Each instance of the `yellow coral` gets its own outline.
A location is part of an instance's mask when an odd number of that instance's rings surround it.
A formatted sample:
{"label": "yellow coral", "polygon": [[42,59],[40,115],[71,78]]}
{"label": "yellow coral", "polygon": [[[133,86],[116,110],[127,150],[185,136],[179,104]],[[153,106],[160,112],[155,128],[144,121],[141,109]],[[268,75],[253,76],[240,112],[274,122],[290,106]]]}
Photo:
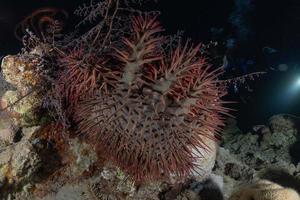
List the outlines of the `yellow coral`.
{"label": "yellow coral", "polygon": [[300,200],[300,197],[298,193],[294,190],[290,188],[285,188],[277,184],[270,181],[264,180],[260,180],[255,184],[241,189],[230,197],[229,200]]}

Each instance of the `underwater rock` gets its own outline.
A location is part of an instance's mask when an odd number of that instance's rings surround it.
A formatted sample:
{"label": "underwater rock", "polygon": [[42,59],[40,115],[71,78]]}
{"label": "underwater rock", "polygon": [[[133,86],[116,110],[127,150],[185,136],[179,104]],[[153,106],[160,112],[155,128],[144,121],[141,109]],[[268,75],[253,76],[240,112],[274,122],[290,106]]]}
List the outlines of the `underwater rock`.
{"label": "underwater rock", "polygon": [[185,190],[180,194],[177,196],[175,200],[195,200],[199,199],[199,195],[194,191],[190,189],[187,189]]}
{"label": "underwater rock", "polygon": [[39,97],[36,92],[34,92],[24,97],[17,91],[8,91],[3,95],[2,99],[8,106],[7,110],[11,115],[12,118],[21,126],[29,126],[36,125],[38,120],[37,113],[35,113],[35,109],[41,104],[41,99],[40,101]]}
{"label": "underwater rock", "polygon": [[289,153],[289,149],[297,140],[295,134],[294,129],[288,129],[284,132],[280,132],[266,133],[262,135],[255,134],[251,133],[236,135],[233,137],[227,137],[228,141],[224,141],[224,148],[229,150],[231,153],[236,154],[241,161],[255,169],[264,168],[267,164],[273,165],[276,163],[287,163],[291,163],[291,157]]}
{"label": "underwater rock", "polygon": [[213,173],[214,173],[224,178],[224,184],[223,193],[225,198],[228,198],[232,192],[233,192],[237,185],[239,185],[245,182],[248,182],[256,179],[257,177],[256,171],[238,159],[237,156],[229,152],[230,151],[225,149],[221,147],[220,147],[217,154],[216,162],[215,167]]}
{"label": "underwater rock", "polygon": [[155,200],[159,200],[159,194],[161,191],[162,183],[156,182],[149,183],[145,184],[141,184],[138,188],[131,179],[127,176],[119,169],[111,166],[106,166],[101,173],[100,179],[92,185],[93,190],[95,194],[99,199],[103,199],[114,196],[115,199],[139,200],[148,199]]}
{"label": "underwater rock", "polygon": [[[11,119],[5,112],[1,112],[0,115],[0,143],[8,145],[13,143],[19,129],[19,128]],[[1,144],[0,146],[1,148]]]}
{"label": "underwater rock", "polygon": [[289,188],[285,188],[277,184],[270,181],[265,180],[261,180],[256,183],[247,187],[245,187],[241,189],[232,195],[229,199],[230,200],[300,200],[300,197],[298,193],[294,190]]}
{"label": "underwater rock", "polygon": [[298,175],[291,175],[291,173],[284,171],[280,169],[267,169],[261,172],[263,173],[260,175],[261,179],[269,180],[282,186],[285,187],[291,188],[295,190],[300,194],[300,179],[296,176]]}
{"label": "underwater rock", "polygon": [[223,178],[217,175],[213,174],[212,174],[204,180],[203,181],[199,181],[192,179],[180,185],[174,185],[161,195],[160,194],[160,199],[169,200],[220,200],[224,200],[223,193]]}
{"label": "underwater rock", "polygon": [[[108,163],[99,162],[94,149],[82,140],[69,138],[67,149],[64,150],[65,154],[64,156],[70,156],[69,163],[64,164],[65,167],[61,168],[57,174],[60,174],[58,178],[53,178],[54,182],[41,183],[38,187],[45,191],[49,191],[50,193],[43,197],[39,196],[40,197],[33,196],[32,199],[39,199],[43,200],[54,199],[61,200],[70,198],[82,200],[91,199],[111,199],[142,200],[146,199],[153,200],[157,200],[161,199],[165,189],[173,186],[167,183],[161,182],[150,182],[135,184],[133,180],[121,170],[112,164]],[[179,194],[185,198],[193,194],[192,190],[190,192],[183,190]],[[211,153],[216,154],[216,142],[211,143],[212,150],[206,153]],[[210,171],[215,160],[211,161],[208,162]],[[92,167],[96,165],[100,168],[94,172]],[[200,197],[197,193],[195,200]],[[200,180],[204,177],[198,175]],[[194,181],[200,184],[201,182],[196,180]]]}
{"label": "underwater rock", "polygon": [[[7,191],[11,197],[24,200],[50,200],[54,199],[58,200],[71,199],[85,200],[94,199],[111,199],[142,200],[146,199],[153,200],[159,200],[163,196],[165,188],[174,187],[168,183],[158,182],[149,182],[136,185],[123,171],[111,164],[105,162],[99,162],[96,152],[92,146],[77,138],[68,138],[68,146],[63,146],[59,145],[55,148],[60,148],[63,153],[59,156],[65,156],[60,158],[62,163],[61,167],[51,173],[50,176],[44,176],[40,169],[45,167],[44,162],[51,162],[50,155],[37,153],[35,151],[44,151],[36,148],[35,140],[43,140],[43,128],[36,126],[34,127],[22,127],[22,137],[21,141],[12,145],[0,155],[0,158],[3,162],[2,167],[4,171],[2,181],[5,188],[10,187],[14,189]],[[195,187],[191,187],[190,191],[186,190],[180,191],[178,198],[190,199],[193,195],[195,200],[199,198],[199,191]],[[212,150],[206,153],[216,155],[216,143],[212,141],[211,146]],[[202,180],[203,177],[198,175],[199,177],[195,177],[194,185],[204,185],[195,179]],[[210,171],[214,163],[214,159],[207,161]],[[7,173],[11,179],[10,184],[8,184]],[[9,167],[5,166],[5,163],[11,163]],[[9,173],[4,169],[13,169]],[[58,134],[62,134],[61,129]],[[6,156],[3,160],[1,156]],[[40,179],[36,177],[45,177]],[[8,162],[11,158],[12,162]],[[38,195],[39,191],[43,191]],[[95,165],[98,169],[95,170]]]}
{"label": "underwater rock", "polygon": [[[225,128],[226,132],[222,145],[219,149],[214,170],[215,173],[224,177],[224,182],[225,186],[224,191],[224,196],[227,198],[234,188],[238,188],[245,184],[254,182],[264,175],[268,170],[282,170],[295,179],[300,172],[300,164],[296,165],[292,163],[292,158],[290,151],[291,146],[297,142],[297,133],[292,122],[283,118],[283,115],[278,115],[271,118],[270,123],[270,127],[265,125],[261,125],[254,127],[254,133],[249,132],[245,134],[236,132],[237,128],[233,123],[231,128]],[[258,131],[262,128],[269,131]]]}
{"label": "underwater rock", "polygon": [[130,200],[135,200],[135,199],[139,200],[148,199],[146,198],[153,200],[161,200],[160,195],[163,189],[163,187],[162,183],[148,183],[150,184],[145,184],[138,188],[138,189],[135,195],[131,197],[130,196]]}
{"label": "underwater rock", "polygon": [[94,197],[89,192],[89,185],[85,183],[80,183],[78,184],[73,184],[65,185],[55,194],[47,195],[46,197],[42,198],[37,198],[37,200],[54,200],[52,199],[59,200],[83,200],[98,199]]}
{"label": "underwater rock", "polygon": [[[49,177],[50,179],[40,183],[39,182],[36,188],[40,191],[36,191],[38,195],[37,196],[33,195],[31,199],[43,199],[41,200],[55,199],[59,200],[68,199],[89,200],[90,199],[117,199],[115,200],[123,199],[134,200],[138,199],[142,200],[146,198],[151,199],[157,199],[160,191],[160,183],[151,183],[144,185],[140,185],[138,189],[134,182],[118,168],[108,163],[99,162],[97,155],[92,145],[90,145],[76,138],[68,138],[68,145],[62,147],[60,143],[56,148],[62,148],[63,152],[60,153],[62,163],[62,167],[58,169]],[[42,190],[42,195],[38,194]]]}
{"label": "underwater rock", "polygon": [[238,128],[237,123],[237,121],[236,120],[232,118],[228,118],[226,121],[226,125],[223,130],[222,133],[223,142],[224,141],[230,141],[232,137],[234,137],[242,134],[242,131]]}
{"label": "underwater rock", "polygon": [[16,87],[18,91],[20,91],[23,96],[40,83],[41,79],[37,72],[36,71],[36,66],[39,65],[40,61],[39,57],[28,54],[29,55],[18,54],[20,55],[11,55],[5,56],[2,60],[1,67],[4,79],[9,83]]}
{"label": "underwater rock", "polygon": [[133,182],[118,169],[114,167],[110,166],[105,166],[99,176],[98,175],[87,179],[83,179],[79,182],[71,183],[66,184],[58,189],[55,193],[53,193],[41,198],[34,198],[40,200],[67,200],[71,199],[78,200],[103,199],[118,200],[124,199],[129,200],[143,200],[147,199],[152,200],[159,200],[160,184],[153,183],[142,185],[137,189]]}
{"label": "underwater rock", "polygon": [[292,117],[291,115],[283,114],[277,114],[279,115],[272,116],[269,120],[269,125],[273,133],[274,132],[284,132],[282,133],[289,131],[293,131],[295,135],[297,132],[297,131],[295,127],[295,123],[293,122]]}
{"label": "underwater rock", "polygon": [[259,142],[258,144],[259,139],[259,135],[254,135],[250,133],[246,133],[248,134],[243,134],[235,135],[231,137],[226,137],[229,139],[223,142],[223,147],[231,152],[231,153],[236,154],[237,159],[238,159],[243,162],[247,165],[253,166],[257,162],[253,158],[259,148]]}
{"label": "underwater rock", "polygon": [[4,90],[0,92],[5,92],[1,98],[2,109],[5,108],[11,115],[20,125],[30,126],[36,123],[37,119],[36,113],[34,113],[34,110],[41,105],[41,95],[38,95],[37,87],[41,85],[41,77],[37,70],[41,62],[40,57],[29,53],[25,53],[27,54],[9,55],[3,58],[1,65],[2,75],[5,81],[11,84],[17,90]]}
{"label": "underwater rock", "polygon": [[31,127],[23,127],[22,130],[22,137],[23,141],[25,139],[31,141],[35,138],[33,137],[36,137],[36,134],[38,134],[40,129],[42,128],[39,126],[33,126]]}
{"label": "underwater rock", "polygon": [[119,169],[112,166],[107,166],[103,168],[103,169],[98,180],[96,181],[91,185],[93,193],[100,199],[130,199],[135,195],[136,191],[136,187],[135,187],[133,182],[120,170]]}
{"label": "underwater rock", "polygon": [[194,178],[198,181],[201,181],[207,179],[207,178],[212,172],[213,166],[214,168],[217,153],[218,143],[210,139],[204,139],[205,141],[206,146],[207,144],[208,149],[202,149],[194,150],[194,155],[200,158],[197,159],[197,164],[199,164],[200,168],[195,168],[193,173],[192,176]]}
{"label": "underwater rock", "polygon": [[[7,154],[12,156],[10,159],[10,168],[11,166],[10,172],[11,176],[17,178],[17,181],[21,181],[30,180],[30,179],[38,169],[38,168],[40,161],[38,154],[35,151],[33,147],[30,143],[26,141],[27,142],[22,142],[13,147],[8,149]],[[12,153],[11,155],[12,151],[14,151],[13,154]]]}
{"label": "underwater rock", "polygon": [[253,127],[253,131],[257,134],[261,135],[270,134],[271,132],[270,128],[268,126],[264,125],[257,125]]}
{"label": "underwater rock", "polygon": [[4,74],[0,73],[0,97],[8,90],[12,90],[14,89],[13,86],[6,81],[4,80],[3,75]]}
{"label": "underwater rock", "polygon": [[230,152],[229,151],[225,149],[220,147],[218,154],[216,165],[218,170],[214,171],[221,171],[223,176],[223,174],[232,178],[236,180],[250,180],[255,178],[255,170],[250,167],[237,159],[234,155],[230,154]]}
{"label": "underwater rock", "polygon": [[265,134],[261,142],[260,148],[261,152],[259,156],[263,159],[269,161],[275,162],[279,162],[284,161],[282,162],[290,163],[291,161],[291,157],[289,153],[289,149],[293,143],[294,144],[297,140],[294,130],[287,130],[284,132],[274,132],[271,134]]}
{"label": "underwater rock", "polygon": [[97,161],[97,157],[96,153],[92,148],[92,146],[87,144],[83,142],[81,142],[77,139],[72,139],[70,142],[70,149],[75,158],[75,161],[72,166],[72,173],[77,174],[79,177],[83,172],[88,171],[89,171],[89,168]]}
{"label": "underwater rock", "polygon": [[26,140],[23,140],[19,142],[9,146],[1,150],[0,155],[0,187],[2,199],[6,192],[12,193],[14,190],[18,190],[32,181],[32,179],[39,169],[41,161],[37,153],[34,148],[30,142]]}

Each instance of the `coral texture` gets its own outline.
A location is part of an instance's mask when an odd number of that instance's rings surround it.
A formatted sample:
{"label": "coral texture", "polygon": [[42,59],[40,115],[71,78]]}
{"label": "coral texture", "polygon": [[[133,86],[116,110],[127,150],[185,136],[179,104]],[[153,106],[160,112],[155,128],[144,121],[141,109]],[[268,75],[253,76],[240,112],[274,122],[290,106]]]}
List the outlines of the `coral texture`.
{"label": "coral texture", "polygon": [[299,194],[300,190],[300,163],[292,163],[293,156],[288,152],[297,140],[294,127],[292,126],[285,126],[287,124],[291,124],[291,122],[282,123],[282,117],[275,116],[271,118],[273,123],[269,123],[268,125],[258,125],[269,129],[274,124],[284,125],[284,127],[288,129],[273,129],[277,132],[271,132],[264,134],[255,131],[253,132],[243,133],[238,128],[236,122],[232,120],[228,120],[228,124],[222,133],[224,139],[218,151],[216,162],[213,172],[214,173],[224,177],[224,195],[227,199],[233,191],[247,183],[251,183],[261,179],[266,179],[286,187],[296,190]]}
{"label": "coral texture", "polygon": [[289,188],[285,188],[279,185],[266,180],[262,180],[251,186],[242,189],[230,197],[230,200],[299,200],[300,198],[299,194],[294,190]]}
{"label": "coral texture", "polygon": [[222,96],[226,94],[226,90],[218,80],[218,76],[223,72],[219,69],[213,69],[199,53],[200,45],[194,46],[188,43],[180,44],[169,53],[161,45],[165,39],[160,35],[162,28],[156,18],[149,15],[144,15],[132,18],[131,35],[123,39],[123,46],[115,48],[114,56],[120,69],[121,76],[108,92],[97,90],[96,94],[80,102],[77,108],[75,116],[80,132],[86,135],[95,142],[103,154],[132,176],[136,181],[164,179],[169,180],[171,176],[185,178],[193,172],[198,166],[201,170],[202,165],[196,162],[199,157],[203,156],[200,150],[210,151],[206,140],[217,140],[217,133],[223,124],[223,118],[221,114],[226,114],[228,109],[223,106]]}
{"label": "coral texture", "polygon": [[8,90],[1,96],[0,100],[1,104],[1,108],[0,112],[5,111],[9,116],[13,118],[15,122],[20,125],[26,125],[35,124],[39,114],[35,111],[40,108],[42,99],[42,97],[39,93],[37,88],[41,85],[43,81],[41,75],[37,72],[41,62],[41,58],[38,56],[30,53],[22,54],[5,56],[2,60],[1,65],[1,73],[3,74],[3,78],[15,88],[14,90]]}
{"label": "coral texture", "polygon": [[38,172],[40,168],[41,164],[41,160],[36,150],[32,144],[28,140],[24,139],[18,143],[5,147],[0,150],[0,187],[0,199],[9,199],[6,195],[12,195],[13,191],[19,190],[27,185],[32,183],[34,178]]}

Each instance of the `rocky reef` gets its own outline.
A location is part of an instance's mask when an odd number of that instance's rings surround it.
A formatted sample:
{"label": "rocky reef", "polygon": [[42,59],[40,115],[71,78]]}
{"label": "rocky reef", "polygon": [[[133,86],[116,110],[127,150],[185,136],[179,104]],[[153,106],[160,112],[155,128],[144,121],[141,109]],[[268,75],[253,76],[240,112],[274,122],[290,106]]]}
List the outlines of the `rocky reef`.
{"label": "rocky reef", "polygon": [[[25,81],[21,81],[26,75],[14,71],[27,63],[21,63],[17,56],[10,56],[5,58],[2,64],[4,79],[0,82],[9,87],[2,88],[2,102],[5,106],[12,105],[6,111],[1,113],[0,120],[0,187],[2,199],[27,199],[46,200],[55,199],[59,200],[70,199],[86,200],[91,199],[141,199],[157,200],[161,199],[196,200],[204,196],[204,184],[213,177],[217,177],[217,185],[212,187],[219,188],[221,198],[229,198],[237,189],[265,178],[278,182],[283,181],[282,185],[300,191],[295,184],[300,185],[300,164],[293,162],[294,158],[290,152],[298,141],[298,132],[295,120],[293,116],[281,114],[271,117],[267,125],[260,125],[254,126],[252,132],[242,133],[238,128],[234,119],[228,119],[226,127],[223,132],[224,139],[219,147],[214,141],[210,146],[210,151],[201,152],[207,155],[200,162],[205,171],[196,171],[192,178],[185,182],[174,184],[159,181],[137,184],[120,169],[99,156],[94,146],[77,137],[72,137],[72,133],[65,134],[59,131],[58,125],[42,125],[34,126],[39,122],[29,123],[38,117],[25,118],[34,115],[32,111],[38,106],[41,99],[37,94],[30,94],[20,101],[17,96],[26,93],[32,89],[34,82],[28,81],[31,76],[26,76]],[[50,140],[49,135],[57,135]],[[14,77],[12,73],[18,73]],[[290,183],[293,178],[294,184]],[[8,86],[8,82],[13,86]]]}
{"label": "rocky reef", "polygon": [[[206,169],[205,174],[201,171],[195,173],[193,178],[186,182],[174,185],[163,182],[151,182],[137,185],[123,172],[117,167],[98,156],[96,148],[77,137],[72,138],[70,132],[66,141],[62,133],[51,133],[56,128],[36,126],[31,122],[35,119],[33,110],[38,106],[41,99],[37,94],[31,93],[19,102],[20,97],[33,89],[36,83],[30,79],[37,79],[32,74],[30,64],[20,60],[19,56],[8,56],[3,59],[2,64],[3,78],[1,85],[8,85],[2,88],[2,108],[11,105],[0,117],[0,187],[2,199],[28,199],[46,200],[55,199],[59,200],[70,199],[86,200],[91,199],[178,199],[200,199],[204,183],[213,176],[219,177],[219,187],[226,199],[238,188],[266,177],[276,179],[276,174],[283,172],[300,181],[300,164],[293,164],[290,149],[298,140],[298,131],[291,115],[278,115],[271,117],[267,125],[258,125],[253,127],[253,131],[245,134],[238,129],[235,120],[229,119],[223,134],[224,139],[220,147],[213,143],[210,151],[202,152],[208,154],[199,162]],[[49,134],[57,134],[56,141],[48,141]]]}
{"label": "rocky reef", "polygon": [[40,106],[41,102],[41,95],[38,94],[37,85],[39,85],[41,80],[40,76],[38,76],[36,71],[39,64],[39,59],[36,55],[32,54],[20,54],[18,55],[8,55],[2,59],[1,68],[2,72],[1,75],[5,79],[0,83],[5,85],[8,84],[11,86],[11,89],[7,89],[3,88],[2,93],[4,93],[1,97],[1,105],[2,109],[5,109],[6,113],[11,116],[17,126],[31,126],[37,123],[37,118],[36,108]]}
{"label": "rocky reef", "polygon": [[[226,107],[223,98],[227,93],[227,85],[232,81],[243,81],[243,76],[237,79],[221,80],[222,68],[213,68],[206,58],[201,45],[193,45],[191,41],[182,42],[180,38],[165,36],[156,12],[146,13],[127,8],[125,15],[122,6],[130,6],[117,1],[99,1],[96,5],[92,2],[90,6],[85,5],[77,10],[78,15],[84,19],[78,25],[91,23],[89,27],[76,26],[76,33],[89,31],[80,36],[71,34],[54,41],[55,37],[62,29],[51,32],[27,32],[24,38],[24,47],[20,54],[3,57],[1,65],[0,95],[0,199],[17,200],[187,200],[220,200],[229,199],[232,194],[243,194],[244,188],[252,188],[263,179],[270,181],[281,189],[290,188],[291,191],[300,192],[300,160],[296,152],[299,137],[294,116],[281,114],[271,117],[267,124],[254,126],[252,131],[245,133],[239,130],[235,120],[229,118],[225,125],[225,119],[229,117],[230,108]],[[59,22],[52,18],[59,12],[54,9],[45,9],[34,13],[52,13],[51,17],[46,15],[47,22]],[[101,24],[94,21],[98,18],[102,18]],[[246,75],[252,79],[255,73]],[[128,11],[132,12],[128,18]]]}
{"label": "rocky reef", "polygon": [[284,114],[272,116],[266,125],[259,125],[253,126],[253,131],[246,133],[242,133],[238,128],[235,120],[231,119],[228,120],[228,124],[224,131],[224,139],[218,151],[214,173],[224,177],[224,195],[228,198],[232,192],[236,191],[237,189],[250,183],[253,183],[261,179],[266,178],[270,180],[274,180],[279,184],[296,189],[299,193],[300,167],[300,163],[293,163],[293,158],[291,152],[292,147],[298,142],[298,131],[296,128],[296,121],[292,116]]}
{"label": "rocky reef", "polygon": [[283,200],[281,199],[290,200],[296,200],[300,199],[300,197],[298,193],[294,190],[289,188],[285,188],[282,186],[266,180],[261,180],[256,183],[250,186],[243,188],[238,192],[232,195],[233,196],[229,199],[232,200],[246,200],[250,199],[257,200],[266,200],[270,199],[275,200]]}
{"label": "rocky reef", "polygon": [[[33,59],[34,55],[29,54],[24,55],[11,55],[4,58],[1,66],[3,78],[0,84],[8,86],[1,88],[1,95],[2,108],[0,119],[0,183],[1,199],[37,200],[58,199],[56,200],[73,199],[85,200],[92,199],[141,199],[197,199],[199,195],[199,184],[210,176],[215,161],[218,143],[210,139],[205,143],[210,147],[210,151],[197,150],[197,154],[202,153],[198,162],[203,168],[195,171],[192,180],[175,185],[161,181],[153,181],[140,184],[135,184],[133,180],[119,168],[98,155],[97,148],[79,137],[74,137],[75,133],[65,133],[58,123],[45,125],[39,119],[39,113],[35,112],[40,105],[43,97],[34,90],[39,78],[35,73],[38,63]],[[173,182],[177,182],[175,175]]]}

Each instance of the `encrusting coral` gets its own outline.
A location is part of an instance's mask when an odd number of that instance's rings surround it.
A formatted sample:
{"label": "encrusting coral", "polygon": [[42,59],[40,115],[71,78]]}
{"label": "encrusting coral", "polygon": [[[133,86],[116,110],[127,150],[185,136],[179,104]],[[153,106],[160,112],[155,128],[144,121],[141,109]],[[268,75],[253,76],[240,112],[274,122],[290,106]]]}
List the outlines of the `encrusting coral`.
{"label": "encrusting coral", "polygon": [[14,86],[16,90],[7,90],[4,94],[0,99],[1,105],[2,103],[0,112],[4,111],[8,113],[14,120],[17,124],[24,125],[36,124],[37,122],[38,114],[34,112],[41,106],[42,98],[37,89],[43,80],[41,76],[37,73],[37,69],[41,62],[41,58],[37,55],[29,53],[23,53],[25,54],[11,55],[6,56],[2,59],[1,66],[3,77],[7,82]]}

